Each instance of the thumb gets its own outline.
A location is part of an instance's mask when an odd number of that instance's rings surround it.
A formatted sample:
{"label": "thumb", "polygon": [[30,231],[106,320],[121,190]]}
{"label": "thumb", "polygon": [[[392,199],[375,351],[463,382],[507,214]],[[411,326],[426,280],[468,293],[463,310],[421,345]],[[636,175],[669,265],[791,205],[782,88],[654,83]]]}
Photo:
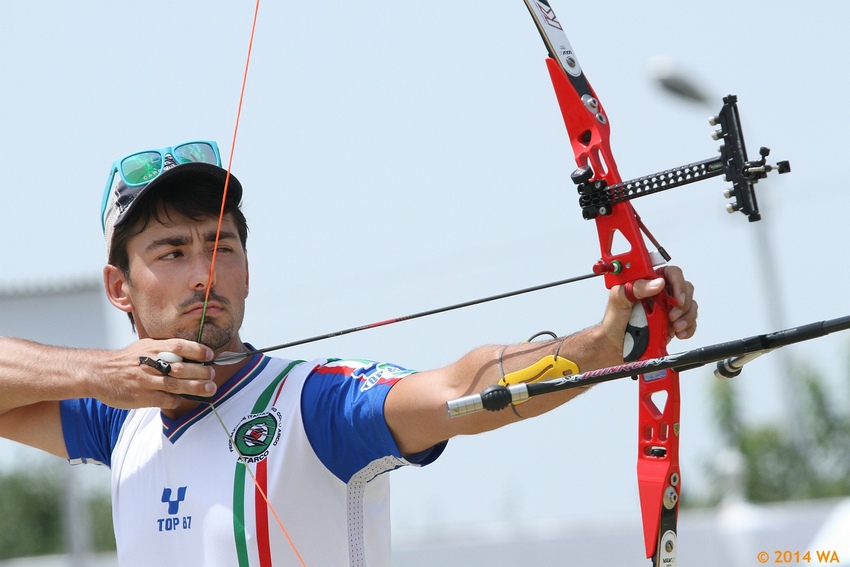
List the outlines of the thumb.
{"label": "thumb", "polygon": [[659,294],[665,287],[666,283],[663,277],[650,280],[639,280],[622,285],[615,286],[610,290],[608,304],[602,322],[603,332],[611,344],[617,345],[621,348],[634,305],[641,300]]}
{"label": "thumb", "polygon": [[662,277],[658,277],[650,280],[644,279],[626,283],[619,288],[618,293],[622,295],[622,299],[630,303],[635,303],[643,299],[654,296],[658,294],[666,288],[666,280]]}

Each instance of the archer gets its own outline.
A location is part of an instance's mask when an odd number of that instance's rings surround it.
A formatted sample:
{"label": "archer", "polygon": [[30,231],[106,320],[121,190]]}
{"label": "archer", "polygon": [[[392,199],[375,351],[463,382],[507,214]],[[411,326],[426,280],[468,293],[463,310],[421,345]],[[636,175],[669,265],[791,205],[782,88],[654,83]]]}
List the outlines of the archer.
{"label": "archer", "polygon": [[[218,147],[214,142],[194,142],[134,154],[115,162],[106,185],[102,214],[108,257],[103,280],[109,302],[128,315],[140,340],[119,351],[74,350],[41,345],[20,339],[0,339],[0,435],[78,463],[99,463],[111,467],[114,526],[121,564],[269,565],[273,564],[342,565],[388,565],[390,561],[388,471],[403,466],[424,466],[437,459],[452,436],[483,432],[547,412],[578,395],[579,389],[533,399],[506,412],[486,412],[458,421],[447,416],[446,401],[519,376],[525,382],[539,378],[522,371],[551,355],[571,373],[623,362],[623,339],[634,302],[668,290],[675,303],[669,313],[670,337],[690,338],[696,330],[697,307],[692,288],[678,268],[668,267],[665,278],[636,281],[628,294],[622,285],[611,289],[602,323],[566,337],[515,345],[478,347],[446,367],[417,373],[394,364],[360,360],[288,360],[255,352],[239,335],[249,288],[246,220],[240,209],[242,185],[222,167]],[[225,353],[245,354],[234,364],[209,364]]]}

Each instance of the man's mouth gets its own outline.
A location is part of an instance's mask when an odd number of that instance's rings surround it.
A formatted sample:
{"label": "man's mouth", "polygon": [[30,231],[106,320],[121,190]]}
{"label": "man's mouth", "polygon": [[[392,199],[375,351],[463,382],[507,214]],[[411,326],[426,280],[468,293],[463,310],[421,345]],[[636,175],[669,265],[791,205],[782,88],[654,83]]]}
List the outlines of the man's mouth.
{"label": "man's mouth", "polygon": [[[199,304],[194,304],[184,311],[184,314],[194,317],[200,317],[204,312],[204,307],[203,302]],[[206,316],[213,316],[222,313],[224,310],[221,304],[214,302],[207,303],[206,312]]]}

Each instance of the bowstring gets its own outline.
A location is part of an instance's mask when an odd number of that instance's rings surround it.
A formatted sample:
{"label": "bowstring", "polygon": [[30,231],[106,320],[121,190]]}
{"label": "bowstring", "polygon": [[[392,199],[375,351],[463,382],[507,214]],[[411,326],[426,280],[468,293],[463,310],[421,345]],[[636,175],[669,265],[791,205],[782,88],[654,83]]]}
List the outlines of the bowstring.
{"label": "bowstring", "polygon": [[260,0],[256,0],[245,65],[244,67],[236,118],[233,132],[223,191],[221,206],[219,214],[207,285],[201,317],[197,342],[201,342],[205,321],[206,313],[214,276],[214,271],[221,231],[225,212],[226,202],[231,176],[232,165],[234,156],[246,85],[257,21]]}
{"label": "bowstring", "polygon": [[[247,53],[242,79],[235,123],[232,138],[221,203],[206,289],[199,327],[197,342],[201,343],[208,304],[215,275],[215,265],[226,206],[226,201],[231,178],[231,173],[243,103],[254,40],[259,9],[260,0],[256,0],[253,16]],[[235,450],[239,461],[245,468],[266,505],[273,516],[302,567],[306,567],[305,563],[274,507],[242,454],[218,411],[213,403],[209,402],[209,407],[222,427]]]}

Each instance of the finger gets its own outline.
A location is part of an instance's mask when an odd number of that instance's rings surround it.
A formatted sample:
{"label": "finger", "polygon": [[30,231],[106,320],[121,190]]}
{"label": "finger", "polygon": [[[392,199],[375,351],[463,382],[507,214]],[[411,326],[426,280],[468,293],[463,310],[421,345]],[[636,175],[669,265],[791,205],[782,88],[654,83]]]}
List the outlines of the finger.
{"label": "finger", "polygon": [[149,357],[140,357],[140,363],[149,365],[164,374],[174,376],[185,379],[206,380],[213,380],[215,375],[215,370],[191,359],[187,359],[184,364],[184,358],[175,352],[162,351],[157,353],[155,359],[155,363],[150,363],[142,360]]}
{"label": "finger", "polygon": [[669,310],[669,318],[672,323],[684,316],[690,311],[693,304],[695,303],[693,299],[694,287],[690,282],[685,281],[683,287],[680,297],[675,300],[676,305]]}
{"label": "finger", "polygon": [[679,322],[683,324],[677,326],[676,330],[672,327],[671,327],[669,335],[671,339],[675,337],[681,340],[689,339],[695,334],[697,326],[697,322],[695,321],[689,324],[684,324],[683,322]]}
{"label": "finger", "polygon": [[634,282],[628,282],[623,285],[623,291],[627,300],[631,303],[636,303],[641,300],[634,295]]}
{"label": "finger", "polygon": [[686,339],[691,337],[695,334],[697,326],[698,310],[698,304],[693,300],[687,312],[683,313],[682,316],[671,322],[669,329],[669,334],[670,338],[674,337],[681,339]]}
{"label": "finger", "polygon": [[214,351],[205,345],[195,342],[182,339],[170,339],[166,341],[162,341],[162,345],[159,350],[162,352],[167,352],[186,360],[202,362],[213,360],[214,356]]}
{"label": "finger", "polygon": [[[218,388],[214,382],[215,369],[196,363],[175,362],[169,363],[159,359],[153,359],[149,357],[140,357],[140,364],[152,369],[148,373],[154,372],[159,374],[160,379],[152,381],[151,388],[164,391],[179,395],[187,394],[208,397],[214,395]],[[169,357],[167,353],[159,353],[174,360],[174,356]]]}
{"label": "finger", "polygon": [[180,396],[189,395],[207,398],[215,394],[217,387],[215,383],[209,380],[182,379],[173,375],[163,376],[157,387],[161,391]]}
{"label": "finger", "polygon": [[166,380],[176,380],[172,377],[165,377],[156,370],[146,365],[138,367],[142,372],[141,377],[136,377],[131,383],[114,383],[109,390],[112,395],[105,400],[117,407],[129,409],[145,407],[158,407],[164,409],[174,409],[180,406],[181,400],[178,396],[167,391]]}
{"label": "finger", "polygon": [[691,299],[693,292],[693,285],[685,279],[682,270],[676,266],[665,266],[663,272],[664,277],[669,290],[668,294],[673,298],[677,305],[683,306]]}
{"label": "finger", "polygon": [[155,360],[149,357],[140,357],[140,364],[144,364],[152,367],[165,376],[169,376],[172,370],[172,363],[182,362],[183,358],[175,353],[167,352],[159,352]]}
{"label": "finger", "polygon": [[146,407],[158,407],[162,409],[177,409],[182,402],[180,396],[168,394],[164,392],[155,392],[153,398],[149,404],[145,404]]}
{"label": "finger", "polygon": [[618,291],[623,300],[631,304],[646,298],[654,296],[664,290],[666,284],[664,278],[660,277],[649,280],[645,279],[627,283],[620,287]]}

